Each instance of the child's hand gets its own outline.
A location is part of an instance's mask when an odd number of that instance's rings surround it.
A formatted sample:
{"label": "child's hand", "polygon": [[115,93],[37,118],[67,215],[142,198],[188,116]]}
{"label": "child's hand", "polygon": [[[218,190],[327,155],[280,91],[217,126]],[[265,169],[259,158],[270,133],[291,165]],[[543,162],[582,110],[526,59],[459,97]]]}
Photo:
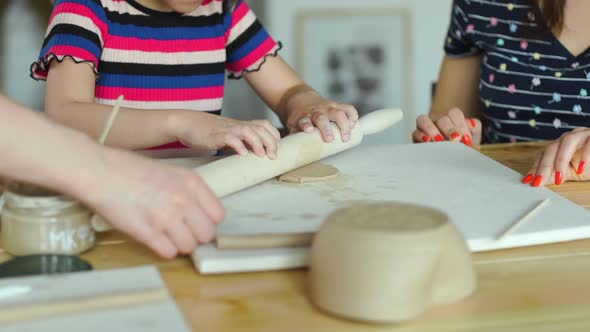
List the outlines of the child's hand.
{"label": "child's hand", "polygon": [[280,133],[270,122],[265,120],[243,121],[232,119],[225,117],[207,114],[201,114],[207,117],[192,125],[190,121],[185,122],[188,123],[180,126],[186,127],[178,138],[183,144],[193,147],[205,147],[210,150],[219,150],[228,146],[241,156],[247,154],[249,149],[253,151],[255,155],[262,157],[267,156],[271,159],[276,159],[278,147],[280,139]]}
{"label": "child's hand", "polygon": [[590,161],[590,128],[578,128],[570,132],[566,133],[559,139],[550,144],[536,161],[532,169],[523,179],[523,183],[538,187],[550,184],[560,185],[564,182],[569,181],[586,181],[590,180],[590,172],[586,172],[586,166],[589,159]]}
{"label": "child's hand", "polygon": [[453,108],[445,115],[440,117],[436,120],[427,115],[422,115],[417,118],[417,128],[412,135],[412,138],[415,143],[426,143],[434,141],[441,141],[448,140],[457,142],[461,141],[468,146],[477,145],[481,144],[482,134],[482,125],[480,120],[471,118],[466,118],[464,112],[457,108]]}
{"label": "child's hand", "polygon": [[233,149],[237,154],[244,155],[248,153],[248,147],[259,157],[267,156],[271,159],[276,159],[278,147],[280,140],[280,133],[270,122],[265,120],[243,121],[233,120],[233,123],[225,125],[213,130],[210,136],[210,142],[216,150],[227,146]]}
{"label": "child's hand", "polygon": [[314,131],[314,126],[318,128],[325,142],[333,142],[334,136],[330,123],[335,122],[340,129],[341,137],[342,141],[348,141],[350,138],[351,129],[358,120],[358,113],[354,106],[347,104],[338,103],[324,98],[316,92],[312,90],[307,90],[296,95],[293,95],[287,106],[290,111],[286,120],[286,126],[290,133],[296,133],[301,131],[309,133]]}

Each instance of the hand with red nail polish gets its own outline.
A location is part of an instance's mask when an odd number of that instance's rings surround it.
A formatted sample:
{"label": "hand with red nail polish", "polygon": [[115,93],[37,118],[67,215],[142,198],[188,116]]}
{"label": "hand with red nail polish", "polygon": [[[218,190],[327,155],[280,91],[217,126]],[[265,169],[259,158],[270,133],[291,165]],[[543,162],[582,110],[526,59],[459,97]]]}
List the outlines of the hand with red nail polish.
{"label": "hand with red nail polish", "polygon": [[523,183],[526,184],[530,184],[534,181],[535,177],[533,174],[529,174],[525,176],[522,180]]}
{"label": "hand with red nail polish", "polygon": [[[547,185],[561,185],[565,182],[570,181],[586,181],[590,180],[590,172],[586,172],[587,160],[590,160],[590,128],[578,128],[565,134],[559,139],[548,145],[541,155],[536,161],[528,175],[523,179],[523,183],[530,184],[535,187]],[[531,182],[531,174],[537,175]]]}
{"label": "hand with red nail polish", "polygon": [[555,174],[555,185],[561,185],[563,182],[563,177],[561,172],[560,171],[556,171]]}
{"label": "hand with red nail polish", "polygon": [[586,162],[583,160],[579,162],[578,166],[577,171],[576,170],[577,175],[583,175],[585,171]]}
{"label": "hand with red nail polish", "polygon": [[481,144],[482,132],[482,125],[479,120],[465,116],[464,112],[457,108],[453,108],[445,114],[436,114],[434,113],[429,116],[425,115],[419,116],[417,120],[417,127],[412,136],[414,142],[421,143],[425,141],[423,138],[427,136],[437,142],[447,141],[446,140],[463,143],[468,146],[478,145]]}
{"label": "hand with red nail polish", "polygon": [[534,180],[532,184],[530,184],[534,187],[540,187],[542,182],[543,178],[541,175],[537,175]]}
{"label": "hand with red nail polish", "polygon": [[462,139],[462,141],[465,145],[470,146],[472,146],[472,139],[470,135],[464,135]]}

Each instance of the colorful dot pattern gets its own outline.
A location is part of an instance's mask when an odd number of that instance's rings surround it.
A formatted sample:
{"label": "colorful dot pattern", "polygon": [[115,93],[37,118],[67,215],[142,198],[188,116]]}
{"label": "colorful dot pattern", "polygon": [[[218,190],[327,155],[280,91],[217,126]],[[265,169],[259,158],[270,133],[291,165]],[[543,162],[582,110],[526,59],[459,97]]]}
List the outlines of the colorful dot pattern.
{"label": "colorful dot pattern", "polygon": [[573,55],[552,33],[539,34],[537,18],[542,17],[538,8],[529,6],[529,0],[455,0],[445,51],[448,56],[455,57],[482,56],[480,87],[479,95],[484,121],[484,141],[490,143],[525,141],[552,140],[578,127],[590,127],[590,48],[581,54]]}

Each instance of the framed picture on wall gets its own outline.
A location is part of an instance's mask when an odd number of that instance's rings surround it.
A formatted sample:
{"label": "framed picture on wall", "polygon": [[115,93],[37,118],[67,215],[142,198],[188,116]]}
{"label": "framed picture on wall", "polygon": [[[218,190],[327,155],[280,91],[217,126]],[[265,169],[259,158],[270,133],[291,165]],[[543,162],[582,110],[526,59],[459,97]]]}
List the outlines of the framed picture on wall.
{"label": "framed picture on wall", "polygon": [[296,48],[295,65],[297,70],[310,85],[329,98],[354,105],[361,115],[378,109],[392,107],[406,109],[410,108],[411,98],[412,68],[410,19],[406,9],[387,7],[386,8],[356,9],[304,10],[298,12],[296,19]]}

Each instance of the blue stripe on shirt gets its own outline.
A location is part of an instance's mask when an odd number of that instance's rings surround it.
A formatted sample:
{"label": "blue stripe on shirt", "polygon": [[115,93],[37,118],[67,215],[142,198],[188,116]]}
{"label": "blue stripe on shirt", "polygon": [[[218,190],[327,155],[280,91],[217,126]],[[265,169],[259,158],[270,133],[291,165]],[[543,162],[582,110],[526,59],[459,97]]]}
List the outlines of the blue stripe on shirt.
{"label": "blue stripe on shirt", "polygon": [[191,76],[144,76],[136,75],[114,74],[103,74],[99,80],[98,84],[102,86],[132,88],[150,88],[154,89],[179,88],[199,88],[223,86],[225,82],[225,78],[224,74],[203,75]]}
{"label": "blue stripe on shirt", "polygon": [[123,25],[119,23],[111,23],[109,27],[109,34],[112,35],[124,37],[139,37],[143,39],[168,40],[189,39],[205,39],[225,36],[225,31],[222,24],[208,27],[173,27],[167,28],[155,27],[147,27],[131,25]]}
{"label": "blue stripe on shirt", "polygon": [[228,54],[228,62],[234,63],[239,61],[249,55],[264,43],[265,40],[269,38],[269,34],[262,28],[257,34],[253,36],[250,40],[241,47],[236,50],[230,54]]}

